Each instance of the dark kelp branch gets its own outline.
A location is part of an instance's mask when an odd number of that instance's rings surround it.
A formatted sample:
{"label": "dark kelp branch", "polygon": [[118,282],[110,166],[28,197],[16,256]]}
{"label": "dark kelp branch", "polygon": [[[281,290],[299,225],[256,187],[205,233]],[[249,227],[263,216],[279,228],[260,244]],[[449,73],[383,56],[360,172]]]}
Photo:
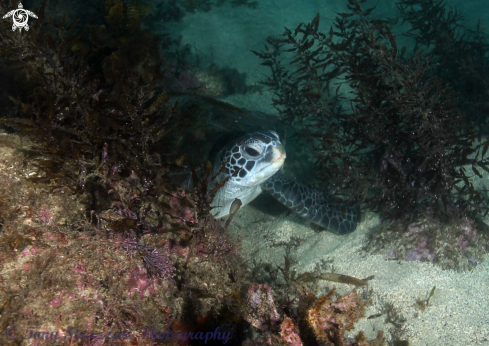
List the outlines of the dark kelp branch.
{"label": "dark kelp branch", "polygon": [[270,67],[271,75],[263,82],[276,94],[272,102],[285,120],[303,125],[303,131],[315,139],[316,156],[319,166],[319,175],[340,191],[348,191],[352,198],[363,200],[368,208],[382,213],[382,218],[397,218],[404,214],[415,215],[420,211],[428,211],[439,216],[485,213],[488,209],[480,192],[475,190],[471,178],[472,174],[481,178],[481,169],[488,171],[487,150],[489,143],[480,136],[473,123],[454,101],[457,97],[447,84],[432,74],[432,61],[415,50],[409,57],[405,49],[399,49],[388,22],[370,17],[373,7],[365,10],[359,5],[365,1],[348,0],[348,12],[339,14],[327,35],[319,31],[319,15],[310,24],[302,23],[294,31],[286,29],[280,38],[269,38],[264,51],[254,53],[262,59],[262,65]]}
{"label": "dark kelp branch", "polygon": [[76,185],[83,186],[86,179],[94,174],[109,179],[119,174],[129,176],[133,170],[137,176],[148,172],[150,166],[156,167],[160,165],[155,148],[157,142],[164,133],[164,128],[172,110],[164,106],[169,97],[157,86],[161,78],[159,53],[153,49],[158,41],[155,37],[139,29],[139,23],[123,3],[105,1],[107,24],[88,27],[78,33],[71,33],[70,26],[65,20],[49,21],[20,36],[3,30],[0,39],[0,50],[5,62],[13,64],[30,89],[30,102],[12,99],[18,106],[18,117],[14,119],[4,119],[5,123],[18,128],[25,134],[43,143],[39,153],[45,162],[42,166],[52,171],[65,159],[75,165],[63,171],[72,172],[71,177],[79,176]]}
{"label": "dark kelp branch", "polygon": [[479,23],[471,30],[465,24],[462,16],[454,7],[447,7],[445,1],[435,0],[402,0],[397,2],[398,11],[403,23],[407,22],[411,27],[404,35],[413,39],[414,43],[414,51],[422,51],[425,56],[430,56],[432,62],[429,76],[436,76],[449,85],[451,89],[461,96],[455,100],[459,109],[477,124],[486,135],[488,133],[489,125],[486,115],[489,110],[489,104],[487,100],[489,89],[486,78],[489,66],[489,45],[486,34],[481,28]]}

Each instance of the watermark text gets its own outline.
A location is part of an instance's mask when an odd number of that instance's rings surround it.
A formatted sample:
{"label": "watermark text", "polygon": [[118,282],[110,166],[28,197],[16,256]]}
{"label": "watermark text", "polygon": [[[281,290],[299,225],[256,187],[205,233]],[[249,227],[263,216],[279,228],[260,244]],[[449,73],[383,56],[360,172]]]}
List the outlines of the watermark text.
{"label": "watermark text", "polygon": [[166,330],[162,331],[157,330],[156,327],[145,327],[136,330],[120,331],[112,331],[100,332],[79,330],[71,326],[64,330],[52,331],[39,330],[34,327],[29,327],[22,331],[18,331],[16,327],[9,326],[6,330],[6,337],[10,340],[22,339],[27,340],[41,340],[48,341],[53,344],[62,340],[86,341],[99,340],[127,340],[136,339],[159,340],[173,340],[179,343],[183,343],[189,340],[197,340],[201,341],[205,344],[210,341],[220,341],[225,345],[232,337],[232,333],[226,330],[222,330],[219,326],[213,331],[198,331],[194,332],[190,331],[175,331],[170,328]]}

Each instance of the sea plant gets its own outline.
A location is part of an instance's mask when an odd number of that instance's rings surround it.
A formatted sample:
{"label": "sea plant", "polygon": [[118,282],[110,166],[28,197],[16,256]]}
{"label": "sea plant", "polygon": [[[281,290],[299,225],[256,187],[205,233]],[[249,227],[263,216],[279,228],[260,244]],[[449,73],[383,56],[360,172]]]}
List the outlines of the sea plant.
{"label": "sea plant", "polygon": [[461,96],[454,100],[458,107],[487,135],[489,126],[486,115],[489,110],[489,104],[486,99],[489,89],[486,78],[489,66],[489,44],[487,35],[481,27],[480,22],[472,29],[468,27],[461,13],[453,6],[448,7],[445,1],[437,0],[399,0],[397,4],[399,16],[403,23],[407,23],[410,29],[402,35],[411,38],[414,43],[414,51],[418,51],[424,56],[429,56],[431,60],[431,70],[429,75],[436,76],[449,85],[451,89]]}
{"label": "sea plant", "polygon": [[489,211],[481,193],[474,188],[470,175],[482,177],[482,170],[489,172],[487,154],[489,142],[483,139],[468,115],[453,100],[460,96],[445,82],[433,74],[433,61],[416,50],[409,55],[404,48],[400,49],[388,21],[372,17],[374,8],[363,9],[362,5],[366,0],[348,0],[348,12],[338,14],[328,34],[319,31],[319,14],[309,23],[302,23],[294,30],[286,29],[279,38],[268,38],[264,51],[254,52],[271,72],[264,82],[274,93],[273,103],[283,119],[302,128],[302,133],[312,138],[320,176],[335,192],[346,193],[353,199],[362,200],[367,208],[381,213],[383,219],[428,212],[441,218],[464,214],[472,216]]}
{"label": "sea plant", "polygon": [[359,332],[354,339],[346,337],[345,333],[353,329],[356,322],[364,316],[365,303],[355,290],[343,296],[336,296],[336,288],[330,289],[328,293],[317,298],[307,287],[297,285],[295,289],[297,293],[297,299],[294,303],[295,309],[295,315],[289,316],[285,313],[281,316],[282,311],[277,306],[274,301],[272,288],[266,284],[252,283],[244,300],[244,318],[254,327],[262,331],[261,335],[250,343],[244,345],[295,345],[359,346],[364,345],[379,346],[385,344],[383,332],[379,331],[375,339],[368,340],[363,332]]}
{"label": "sea plant", "polygon": [[162,133],[170,113],[164,105],[169,98],[158,86],[161,76],[161,59],[154,49],[158,40],[147,32],[140,30],[135,8],[118,1],[105,1],[106,23],[85,28],[80,32],[73,33],[65,19],[44,21],[45,0],[39,12],[39,18],[32,30],[19,36],[5,30],[0,35],[0,49],[4,63],[9,64],[23,79],[29,94],[29,101],[11,98],[18,110],[15,119],[3,119],[6,124],[20,128],[22,133],[43,144],[38,147],[38,159],[42,158],[39,164],[50,172],[46,179],[58,174],[62,165],[73,165],[62,170],[64,175],[75,180],[77,186],[83,186],[87,178],[93,175],[108,178],[121,175],[129,176],[132,170],[139,176],[151,165],[157,167],[158,159],[152,152],[152,147]]}
{"label": "sea plant", "polygon": [[[15,75],[17,83],[23,85],[23,92],[12,97],[9,116],[1,119],[3,126],[31,144],[17,147],[34,174],[29,176],[29,186],[37,186],[48,194],[59,193],[78,202],[76,209],[69,209],[79,219],[67,225],[63,243],[67,248],[49,252],[65,251],[70,256],[61,260],[73,262],[76,274],[83,277],[91,265],[100,269],[88,286],[104,287],[111,299],[103,304],[103,315],[91,306],[85,313],[94,316],[103,316],[107,321],[104,328],[113,324],[120,328],[141,328],[149,316],[146,304],[149,298],[162,297],[150,304],[159,306],[161,318],[152,320],[163,329],[177,325],[193,328],[198,318],[207,319],[224,311],[238,315],[242,270],[242,261],[235,243],[229,239],[220,223],[209,214],[210,201],[198,198],[205,195],[199,189],[194,196],[169,184],[165,175],[170,167],[158,157],[159,141],[168,133],[167,124],[172,118],[175,103],[170,104],[163,82],[162,57],[157,37],[140,27],[140,21],[148,9],[135,2],[107,0],[103,2],[104,22],[78,27],[64,19],[48,20],[45,12],[47,1],[43,1],[41,8],[32,10],[40,17],[29,31],[15,36],[4,21],[0,32],[0,50],[3,64]],[[47,207],[37,205],[29,215],[50,231],[49,237],[57,241],[60,232],[55,232],[60,217]],[[20,221],[10,226],[8,237],[13,239],[7,249],[11,254],[21,244],[26,255],[37,253],[37,247],[31,249],[27,231]],[[59,277],[45,279],[39,275],[39,280],[29,282],[51,289],[60,282]],[[4,314],[6,323],[15,324],[17,316],[13,309]],[[57,309],[66,298],[61,293],[52,300]],[[137,307],[124,307],[125,298],[136,301]],[[87,256],[87,244],[101,256]],[[119,280],[122,269],[124,276],[121,285],[114,285],[112,280]],[[128,316],[129,325],[119,324],[124,314]],[[100,283],[97,277],[112,277]],[[41,291],[32,290],[32,300]],[[165,304],[169,294],[174,304]],[[14,275],[12,282],[20,280],[20,275]],[[70,281],[71,286],[77,284],[76,278]],[[92,324],[83,328],[95,329]],[[7,8],[1,3],[1,10]]]}

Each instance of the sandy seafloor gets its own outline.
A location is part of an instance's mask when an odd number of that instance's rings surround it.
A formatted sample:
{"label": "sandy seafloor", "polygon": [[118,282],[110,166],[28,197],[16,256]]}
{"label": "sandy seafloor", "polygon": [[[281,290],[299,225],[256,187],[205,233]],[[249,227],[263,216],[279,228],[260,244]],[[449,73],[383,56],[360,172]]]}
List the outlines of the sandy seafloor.
{"label": "sandy seafloor", "polygon": [[[467,272],[444,270],[432,263],[389,260],[386,256],[369,254],[362,250],[368,232],[378,230],[381,225],[378,217],[371,213],[365,214],[356,231],[343,237],[327,231],[314,230],[297,216],[287,213],[283,208],[281,214],[277,216],[260,210],[263,201],[258,200],[240,211],[228,230],[235,236],[241,239],[243,249],[250,259],[283,266],[284,261],[285,247],[276,244],[286,243],[293,237],[298,237],[302,243],[291,253],[296,257],[297,263],[295,267],[298,273],[314,270],[315,265],[322,260],[332,261],[331,269],[336,273],[362,278],[374,275],[374,279],[370,280],[368,288],[356,289],[360,293],[366,289],[372,290],[370,298],[372,303],[366,307],[365,316],[373,315],[381,312],[384,304],[391,303],[406,320],[402,325],[405,337],[413,345],[443,346],[456,345],[489,345],[489,254],[479,261],[475,269]],[[387,338],[395,325],[384,323],[386,315],[373,319],[364,318],[358,323],[356,331],[363,330],[369,338],[374,338],[378,330],[384,330]],[[350,292],[354,287],[350,285],[324,281],[317,283],[317,294],[325,293],[334,286],[341,295]],[[426,298],[434,285],[436,290],[427,308],[422,313],[415,305],[417,300]]]}
{"label": "sandy seafloor", "polygon": [[[229,232],[242,238],[243,250],[250,258],[276,264],[283,264],[284,246],[276,246],[277,242],[287,242],[292,236],[301,238],[302,244],[293,252],[298,261],[296,268],[298,272],[309,271],[321,260],[333,260],[334,272],[362,278],[375,275],[368,286],[372,291],[372,301],[366,310],[366,316],[379,313],[384,303],[392,303],[407,321],[401,325],[411,345],[489,345],[489,255],[478,260],[478,265],[470,272],[444,270],[430,263],[387,260],[383,255],[370,255],[361,250],[367,233],[380,228],[380,221],[375,214],[363,215],[363,220],[355,232],[346,236],[339,236],[326,231],[315,231],[296,216],[283,217],[283,209],[277,213],[261,212],[263,204],[259,202],[242,209],[233,222]],[[240,73],[246,73],[248,85],[256,85],[268,71],[259,65],[259,60],[249,50],[262,50],[267,36],[282,33],[284,25],[293,29],[302,21],[309,22],[317,12],[321,13],[321,30],[327,32],[335,15],[334,11],[341,12],[346,10],[346,0],[317,1],[309,0],[259,0],[259,9],[219,7],[207,13],[188,14],[180,26],[175,28],[173,34],[182,38],[182,43],[189,43],[202,59],[219,66],[236,68]],[[223,99],[240,107],[273,113],[270,92],[265,91],[255,94],[232,95]],[[485,1],[451,1],[447,4],[457,5],[470,25],[474,25],[479,18],[485,19],[484,13],[489,12],[489,3]],[[378,330],[387,330],[395,328],[391,323],[384,324],[385,316],[373,319],[362,319],[357,325],[357,330],[364,330],[372,339]],[[377,5],[377,14],[385,15],[395,11],[394,0],[380,0],[372,4]],[[354,287],[324,281],[318,285],[318,292],[326,292],[327,288],[336,286],[339,293],[348,293]],[[434,285],[436,290],[428,308],[422,313],[415,306],[416,299],[425,299]],[[482,27],[487,29],[487,23],[481,22]]]}

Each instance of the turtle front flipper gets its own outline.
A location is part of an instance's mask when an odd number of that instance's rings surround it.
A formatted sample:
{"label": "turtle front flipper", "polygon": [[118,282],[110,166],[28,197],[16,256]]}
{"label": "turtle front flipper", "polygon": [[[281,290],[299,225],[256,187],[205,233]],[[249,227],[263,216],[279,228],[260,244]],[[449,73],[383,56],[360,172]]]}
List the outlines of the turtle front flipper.
{"label": "turtle front flipper", "polygon": [[280,202],[300,215],[305,219],[322,227],[328,228],[342,234],[346,234],[354,231],[360,218],[360,209],[358,205],[351,205],[344,203],[339,203],[326,193],[314,187],[301,184],[287,177],[283,174],[276,174],[262,184],[262,189],[270,194]]}

